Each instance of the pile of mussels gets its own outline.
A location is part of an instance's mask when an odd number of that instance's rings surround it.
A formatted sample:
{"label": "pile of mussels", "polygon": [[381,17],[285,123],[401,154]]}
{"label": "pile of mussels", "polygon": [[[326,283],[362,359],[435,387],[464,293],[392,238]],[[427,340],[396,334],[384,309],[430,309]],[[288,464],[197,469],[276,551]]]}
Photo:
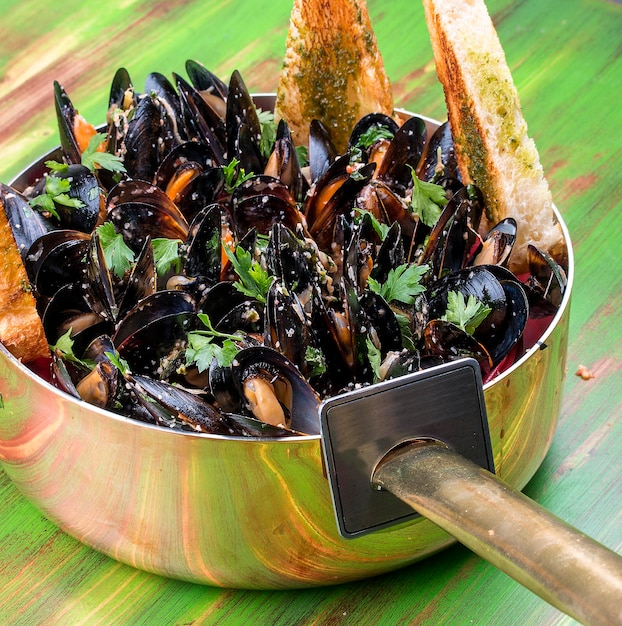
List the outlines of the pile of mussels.
{"label": "pile of mussels", "polygon": [[[527,349],[524,330],[530,320],[554,316],[565,287],[564,271],[546,252],[530,249],[531,275],[518,278],[506,268],[516,234],[515,220],[505,219],[482,238],[478,232],[484,209],[479,189],[461,183],[447,123],[427,138],[425,121],[413,116],[400,123],[382,114],[366,115],[352,130],[347,154],[337,155],[328,129],[318,122],[311,123],[307,162],[294,147],[286,122],[266,126],[237,70],[226,85],[198,62],[186,62],[187,78],[149,74],[143,94],[135,91],[126,70],[120,68],[112,82],[105,138],[99,147],[123,167],[88,167],[81,162],[91,133],[58,82],[54,87],[61,142],[61,162],[20,194],[3,185],[6,210],[20,248],[51,349],[51,380],[66,392],[111,411],[162,426],[227,435],[276,436],[315,432],[319,399],[466,355],[478,359],[485,381],[509,365]],[[163,240],[175,251],[166,268],[158,260]],[[48,195],[48,208],[36,199]],[[127,259],[120,270],[117,256]]]}

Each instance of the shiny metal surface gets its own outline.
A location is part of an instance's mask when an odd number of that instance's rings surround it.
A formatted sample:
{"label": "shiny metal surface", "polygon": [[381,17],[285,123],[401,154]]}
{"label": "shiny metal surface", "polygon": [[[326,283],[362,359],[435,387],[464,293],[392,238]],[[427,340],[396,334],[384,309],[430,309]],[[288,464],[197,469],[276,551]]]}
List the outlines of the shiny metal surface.
{"label": "shiny metal surface", "polygon": [[[360,579],[393,570],[430,555],[454,542],[453,538],[426,519],[353,540],[342,539],[336,527],[328,482],[323,470],[319,436],[266,441],[172,432],[122,418],[69,397],[39,378],[0,346],[0,463],[20,490],[50,519],[80,541],[120,561],[151,572],[210,585],[242,588],[273,589],[324,585]],[[484,390],[497,473],[516,488],[522,488],[535,473],[550,446],[560,406],[565,370],[571,289],[574,264],[569,236],[562,223],[568,248],[569,264],[568,289],[557,315],[534,348]]]}
{"label": "shiny metal surface", "polygon": [[424,440],[442,441],[453,450],[476,464],[494,472],[493,454],[490,445],[480,366],[474,358],[463,358],[341,394],[325,400],[320,407],[322,430],[322,446],[336,514],[336,521],[342,535],[347,538],[353,538],[417,518],[418,513],[389,491],[370,488],[370,480],[376,469],[390,451],[411,441]]}
{"label": "shiny metal surface", "polygon": [[584,624],[610,626],[622,624],[622,557],[561,520],[484,469],[442,444],[428,441],[411,444],[386,455],[373,475],[373,482],[392,493],[459,539],[462,543],[551,604]]}

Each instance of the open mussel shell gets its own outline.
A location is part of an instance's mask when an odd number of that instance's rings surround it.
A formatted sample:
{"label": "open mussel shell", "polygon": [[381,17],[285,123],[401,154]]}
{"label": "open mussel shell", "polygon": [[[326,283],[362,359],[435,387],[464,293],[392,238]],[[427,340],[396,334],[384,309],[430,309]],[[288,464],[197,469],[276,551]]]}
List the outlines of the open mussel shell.
{"label": "open mussel shell", "polygon": [[110,333],[114,329],[111,320],[106,319],[92,309],[85,296],[83,286],[74,283],[70,283],[59,289],[49,301],[42,316],[42,321],[48,344],[56,344],[59,338],[70,330],[77,354],[82,349],[94,338],[104,333]]}
{"label": "open mussel shell", "polygon": [[206,100],[210,96],[222,102],[222,115],[224,118],[224,108],[229,89],[226,83],[220,79],[203,65],[195,60],[186,60],[185,67],[188,76],[193,85],[201,94]]}
{"label": "open mussel shell", "polygon": [[375,163],[370,163],[358,169],[356,178],[351,176],[349,170],[349,157],[345,155],[333,162],[321,179],[317,181],[312,197],[307,203],[305,209],[305,214],[310,235],[317,243],[319,249],[330,249],[331,244],[335,239],[335,230],[339,217],[351,212],[356,203],[357,194],[371,181],[376,168]]}
{"label": "open mussel shell", "polygon": [[347,148],[351,149],[359,145],[363,136],[371,131],[378,130],[386,130],[387,134],[392,137],[397,133],[399,126],[397,122],[391,117],[385,114],[379,113],[369,113],[358,120],[351,132]]}
{"label": "open mussel shell", "polygon": [[232,222],[238,239],[244,237],[252,228],[261,234],[269,234],[272,227],[275,223],[280,223],[293,230],[303,221],[295,201],[285,184],[279,180],[270,176],[261,175],[252,177],[236,187],[231,198],[231,206]]}
{"label": "open mussel shell", "polygon": [[467,262],[468,265],[507,265],[511,253],[517,236],[517,222],[512,218],[505,218],[490,230],[483,239],[481,247],[477,252],[471,262]]}
{"label": "open mussel shell", "polygon": [[429,237],[421,258],[421,262],[431,264],[434,276],[439,277],[446,273],[464,268],[468,261],[481,246],[478,230],[484,209],[483,197],[477,188],[470,186],[461,188],[450,199],[442,211],[439,218],[430,231]]}
{"label": "open mussel shell", "polygon": [[195,319],[195,303],[193,298],[184,291],[159,291],[139,301],[120,322],[113,337],[114,343],[120,355],[125,358],[133,372],[160,377],[185,348],[185,339]]}
{"label": "open mussel shell", "polygon": [[479,336],[483,336],[501,325],[505,318],[507,306],[505,293],[499,281],[485,266],[480,266],[456,271],[431,284],[427,291],[431,319],[440,318],[447,309],[448,295],[450,291],[462,293],[466,301],[471,295],[486,306],[490,307],[491,311],[486,319],[481,323],[476,332]]}
{"label": "open mussel shell", "polygon": [[445,361],[468,357],[476,359],[484,376],[490,372],[493,366],[493,360],[488,350],[473,336],[467,333],[453,323],[438,319],[432,319],[426,326],[424,333],[425,348],[428,354],[439,356]]}
{"label": "open mussel shell", "polygon": [[549,254],[530,244],[528,246],[528,259],[530,271],[530,275],[528,282],[531,291],[536,294],[556,308],[560,306],[568,284],[568,279],[566,273],[559,263]]}
{"label": "open mussel shell", "polygon": [[124,391],[122,376],[116,365],[110,360],[109,355],[115,354],[114,346],[110,337],[105,334],[94,339],[87,347],[84,352],[83,359],[95,362],[92,370],[76,383],[76,390],[82,399],[96,406],[103,408],[112,408],[115,404],[118,396]]}
{"label": "open mussel shell", "polygon": [[145,181],[137,180],[129,180],[121,182],[112,189],[107,199],[107,206],[108,218],[115,227],[116,232],[122,234],[125,242],[135,253],[139,253],[144,245],[147,237],[155,238],[160,237],[185,240],[188,234],[189,224],[178,208],[167,195],[158,187]]}
{"label": "open mussel shell", "polygon": [[[319,397],[293,363],[277,350],[263,346],[252,346],[239,351],[231,368],[231,378],[239,395],[252,415],[273,425],[300,433],[311,434],[319,434]],[[285,422],[281,424],[279,415],[285,418]],[[269,414],[274,407],[277,415]],[[218,397],[217,390],[212,389],[213,394]],[[276,417],[279,423],[271,422]]]}
{"label": "open mussel shell", "polygon": [[207,315],[213,327],[220,332],[231,333],[241,331],[251,334],[263,335],[264,329],[264,309],[258,301],[238,290],[231,281],[222,281],[209,288],[197,307],[197,312]]}
{"label": "open mussel shell", "polygon": [[213,154],[204,143],[195,141],[187,141],[173,148],[162,161],[156,173],[155,184],[162,189],[178,208],[188,222],[191,222],[204,207],[216,201],[224,186],[224,175],[222,169],[215,164]]}
{"label": "open mussel shell", "polygon": [[178,420],[189,429],[200,432],[223,435],[241,435],[241,429],[237,428],[217,409],[194,394],[178,386],[172,385],[164,381],[156,380],[150,377],[134,374],[127,374],[127,380],[132,391],[142,405],[149,409],[155,408],[154,404],[168,411],[171,418]]}
{"label": "open mussel shell", "polygon": [[80,231],[68,230],[56,230],[45,234],[36,240],[29,249],[26,255],[25,266],[30,280],[38,294],[45,297],[51,297],[64,285],[72,283],[79,283],[85,280],[87,272],[87,266],[85,259],[90,241],[90,236]]}

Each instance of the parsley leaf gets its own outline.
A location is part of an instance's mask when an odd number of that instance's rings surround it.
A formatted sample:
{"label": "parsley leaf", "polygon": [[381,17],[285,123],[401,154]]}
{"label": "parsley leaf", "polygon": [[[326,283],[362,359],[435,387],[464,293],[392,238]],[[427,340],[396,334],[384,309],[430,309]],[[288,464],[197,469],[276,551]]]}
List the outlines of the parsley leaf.
{"label": "parsley leaf", "polygon": [[428,270],[428,265],[403,264],[390,270],[386,281],[381,284],[369,276],[367,284],[370,289],[384,298],[386,302],[397,301],[407,304],[413,304],[415,300],[415,296],[425,291],[425,289],[420,283],[422,278]]}
{"label": "parsley leaf", "polygon": [[[70,197],[68,193],[71,187],[70,179],[61,178],[52,174],[48,174],[45,178],[45,192],[42,194],[33,198],[29,202],[30,206],[38,209],[43,212],[47,212],[55,218],[61,219],[56,209],[55,203],[72,208],[81,208],[85,204],[79,199]],[[60,168],[54,171],[61,171]]]}
{"label": "parsley leaf", "polygon": [[178,239],[158,238],[154,238],[152,241],[156,270],[159,275],[165,275],[172,267],[174,272],[180,272],[181,268],[180,247],[182,241]]}
{"label": "parsley leaf", "polygon": [[120,157],[118,157],[108,152],[104,152],[98,151],[99,145],[106,139],[106,135],[102,133],[97,133],[91,137],[87,147],[81,155],[81,163],[93,172],[98,167],[114,172],[122,173],[127,172]]}
{"label": "parsley leaf", "polygon": [[381,240],[385,239],[391,227],[388,224],[380,222],[372,213],[364,209],[355,208],[356,214],[360,215],[361,219],[366,215],[368,215],[373,229]]}
{"label": "parsley leaf", "polygon": [[[200,330],[188,332],[188,345],[186,349],[186,366],[195,364],[200,372],[207,370],[215,358],[220,366],[227,366],[232,363],[239,349],[235,342],[243,339],[243,336],[239,334],[229,334],[220,332],[215,330],[206,314],[199,313],[198,316],[208,330]],[[222,344],[214,343],[214,339],[223,339]]]}
{"label": "parsley leaf", "polygon": [[127,246],[121,234],[117,234],[111,222],[105,222],[96,229],[99,236],[107,265],[114,273],[118,278],[122,278],[131,267],[135,260],[134,252]]}
{"label": "parsley leaf", "polygon": [[434,183],[423,181],[418,178],[413,168],[409,165],[411,172],[413,183],[411,206],[412,211],[418,215],[422,222],[428,226],[433,226],[440,216],[442,209],[448,202],[445,189],[441,186]]}
{"label": "parsley leaf", "polygon": [[439,319],[450,322],[458,326],[467,333],[472,335],[477,327],[481,324],[491,311],[492,309],[480,301],[473,295],[469,295],[468,299],[466,302],[463,294],[457,291],[450,291],[448,294],[448,304],[446,313]]}
{"label": "parsley leaf", "polygon": [[255,174],[251,173],[247,174],[243,168],[237,169],[237,167],[240,163],[238,159],[234,157],[228,164],[222,167],[225,179],[224,182],[225,191],[230,194],[242,183],[250,178]]}
{"label": "parsley leaf", "polygon": [[269,157],[273,149],[276,137],[277,126],[273,112],[263,110],[258,107],[257,112],[261,128],[260,149],[261,153],[265,158]]}
{"label": "parsley leaf", "polygon": [[44,162],[48,169],[54,172],[66,172],[70,166],[68,164],[60,162],[53,160],[48,160]]}
{"label": "parsley leaf", "polygon": [[224,250],[228,258],[232,264],[239,280],[234,283],[236,288],[241,292],[257,300],[262,303],[266,303],[266,295],[272,283],[273,279],[261,266],[259,262],[252,258],[251,253],[246,251],[240,246],[236,247],[235,252],[228,246],[224,244]]}
{"label": "parsley leaf", "polygon": [[394,133],[384,126],[374,125],[368,128],[359,138],[356,145],[364,149],[371,147],[375,143],[383,139],[391,140],[394,136]]}
{"label": "parsley leaf", "polygon": [[61,357],[65,360],[89,369],[93,367],[94,363],[80,359],[75,355],[73,350],[74,342],[71,335],[72,335],[73,329],[69,327],[69,330],[58,338],[56,344],[50,345],[50,350],[55,354]]}
{"label": "parsley leaf", "polygon": [[373,372],[374,378],[374,382],[378,382],[381,378],[380,373],[380,369],[382,362],[382,358],[380,350],[377,348],[369,337],[366,338],[366,343],[368,358]]}
{"label": "parsley leaf", "polygon": [[129,365],[126,360],[121,357],[116,351],[114,352],[106,351],[105,355],[112,364],[118,369],[122,376],[126,377],[130,370]]}

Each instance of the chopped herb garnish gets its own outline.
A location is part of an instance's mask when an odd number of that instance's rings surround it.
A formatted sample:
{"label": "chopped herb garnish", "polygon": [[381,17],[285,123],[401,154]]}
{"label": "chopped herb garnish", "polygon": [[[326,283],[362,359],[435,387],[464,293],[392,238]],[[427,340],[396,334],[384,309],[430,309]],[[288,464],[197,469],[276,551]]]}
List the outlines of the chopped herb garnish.
{"label": "chopped herb garnish", "polygon": [[305,360],[307,364],[311,366],[311,370],[309,374],[309,378],[323,375],[327,370],[325,356],[320,349],[312,346],[307,346],[305,353]]}
{"label": "chopped herb garnish", "polygon": [[[243,335],[223,333],[215,330],[206,314],[199,313],[198,316],[205,326],[206,330],[193,331],[188,334],[188,345],[186,349],[186,366],[195,364],[200,373],[208,369],[215,358],[220,366],[227,366],[232,363],[239,349],[235,342],[244,339]],[[221,345],[214,343],[214,339],[222,339]]]}
{"label": "chopped herb garnish", "polygon": [[411,205],[412,211],[417,214],[423,223],[430,227],[434,225],[440,216],[442,209],[448,202],[445,189],[441,186],[431,182],[421,181],[417,176],[413,168],[409,165],[412,174],[413,186]]}
{"label": "chopped herb garnish", "polygon": [[481,324],[491,311],[492,309],[480,301],[474,295],[469,295],[467,302],[460,291],[449,291],[448,296],[447,312],[439,319],[450,322],[458,326],[467,333],[472,335],[477,327]]}
{"label": "chopped herb garnish", "polygon": [[387,127],[375,125],[368,128],[359,138],[357,142],[357,146],[366,149],[370,147],[375,143],[383,139],[391,140],[395,135]]}
{"label": "chopped herb garnish", "polygon": [[261,265],[257,260],[253,259],[251,253],[245,250],[240,246],[236,247],[235,252],[228,246],[224,244],[223,248],[235,271],[238,276],[239,280],[234,283],[235,287],[241,292],[257,300],[262,303],[266,303],[266,295],[272,283],[273,279]]}
{"label": "chopped herb garnish", "polygon": [[[68,193],[71,187],[69,179],[61,178],[52,173],[45,176],[45,192],[42,194],[33,198],[29,202],[30,206],[47,213],[60,220],[55,204],[66,206],[72,208],[81,208],[85,204],[79,199],[70,197]],[[58,168],[56,171],[62,171]]]}
{"label": "chopped herb garnish", "polygon": [[415,344],[412,331],[411,324],[409,317],[403,314],[395,312],[395,316],[399,325],[402,342],[402,347],[408,350],[412,351],[416,350]]}
{"label": "chopped herb garnish", "polygon": [[116,233],[112,222],[106,222],[95,229],[98,235],[102,246],[107,266],[118,278],[122,278],[131,267],[135,260],[134,252],[127,246],[121,234]]}
{"label": "chopped herb garnish", "polygon": [[428,265],[403,264],[390,270],[386,281],[382,284],[370,277],[367,284],[370,289],[384,298],[389,303],[393,301],[398,301],[407,304],[413,304],[415,300],[415,296],[424,292],[425,288],[419,283],[428,270]]}
{"label": "chopped herb garnish", "polygon": [[390,226],[386,224],[379,221],[372,213],[368,211],[363,209],[355,208],[355,213],[359,215],[362,219],[366,214],[374,230],[380,239],[383,240],[385,239],[390,229]]}
{"label": "chopped herb garnish", "polygon": [[72,328],[70,328],[65,333],[58,338],[56,344],[50,345],[50,350],[65,360],[76,364],[88,369],[92,369],[94,363],[90,361],[82,360],[75,355],[73,350],[74,342],[72,338]]}
{"label": "chopped herb garnish", "polygon": [[130,371],[129,365],[126,360],[121,357],[116,351],[114,352],[106,351],[105,355],[112,364],[118,369],[121,374],[125,377]]}
{"label": "chopped herb garnish", "polygon": [[366,343],[367,351],[369,362],[371,366],[374,378],[374,383],[381,379],[380,371],[382,360],[381,352],[375,345],[369,337],[366,337]]}
{"label": "chopped herb garnish", "polygon": [[82,164],[93,172],[97,167],[108,170],[114,173],[124,173],[126,170],[120,157],[107,152],[98,151],[99,145],[106,140],[106,135],[102,133],[97,133],[91,137],[87,147],[81,155],[81,160]]}
{"label": "chopped herb garnish", "polygon": [[261,153],[265,158],[269,157],[273,149],[276,137],[277,127],[273,112],[269,111],[265,111],[259,108],[257,112],[261,128],[260,149]]}
{"label": "chopped herb garnish", "polygon": [[225,191],[230,194],[241,184],[253,176],[253,173],[246,174],[245,170],[241,167],[238,171],[239,160],[235,157],[231,159],[230,163],[222,167],[225,179],[224,183]]}
{"label": "chopped herb garnish", "polygon": [[165,275],[171,268],[178,274],[181,270],[180,246],[183,242],[178,239],[158,238],[154,238],[152,242],[155,262],[158,275]]}

